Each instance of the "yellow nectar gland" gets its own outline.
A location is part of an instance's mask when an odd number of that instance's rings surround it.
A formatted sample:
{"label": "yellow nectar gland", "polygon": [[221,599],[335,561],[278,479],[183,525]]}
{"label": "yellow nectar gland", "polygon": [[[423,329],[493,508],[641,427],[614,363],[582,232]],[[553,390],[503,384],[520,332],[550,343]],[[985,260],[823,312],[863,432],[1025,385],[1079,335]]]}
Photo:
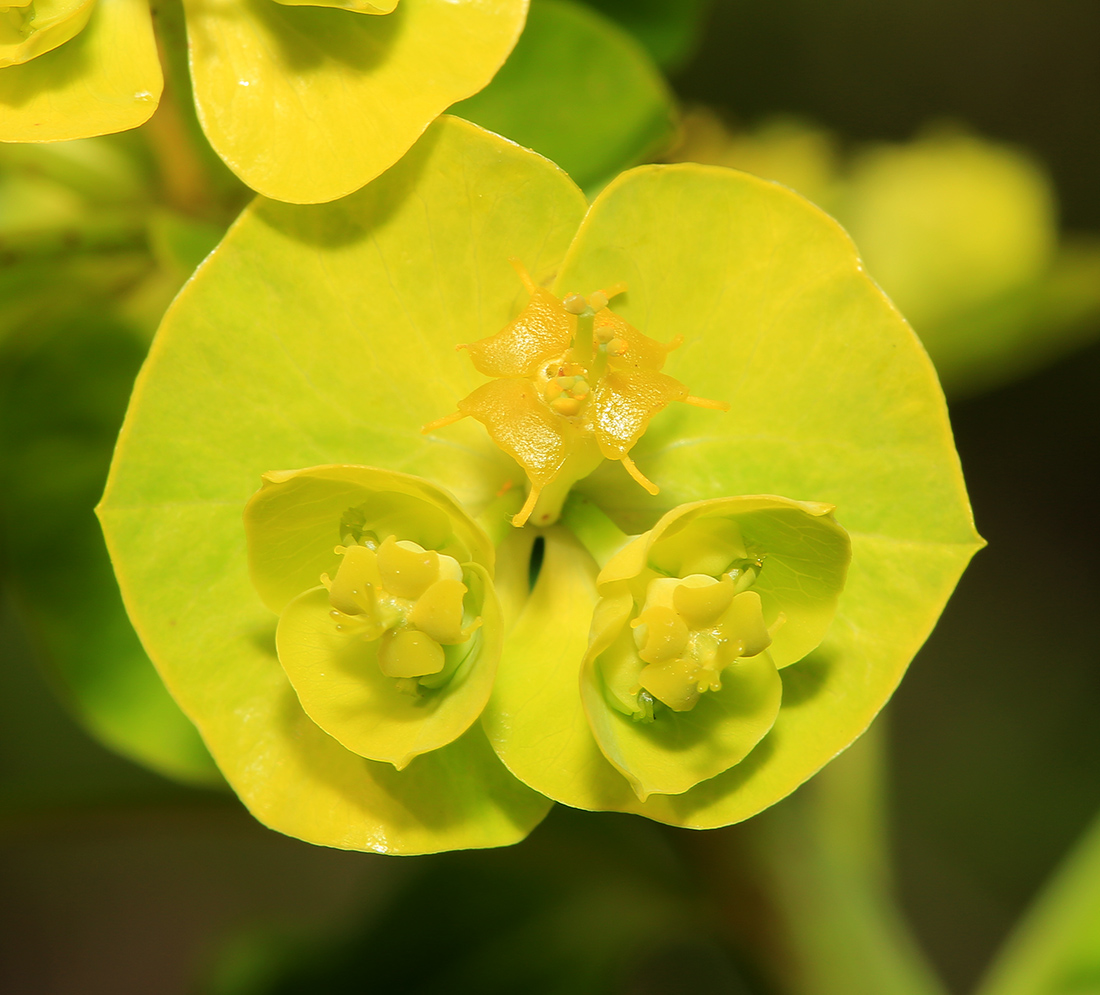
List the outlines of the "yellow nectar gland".
{"label": "yellow nectar gland", "polygon": [[721,673],[739,658],[755,656],[769,647],[773,638],[764,621],[759,593],[743,589],[755,579],[756,570],[726,573],[719,579],[701,573],[679,578],[656,578],[649,583],[643,609],[631,623],[637,654],[645,664],[631,693],[638,696],[641,709],[638,717],[644,720],[652,719],[652,698],[660,701],[675,711],[691,711],[705,692],[721,690]]}
{"label": "yellow nectar gland", "polygon": [[367,642],[378,642],[378,664],[383,674],[396,680],[397,689],[415,695],[421,687],[438,687],[449,678],[443,646],[465,643],[482,623],[480,618],[463,628],[463,600],[468,589],[462,582],[462,568],[453,557],[420,547],[417,543],[388,537],[380,544],[367,537],[365,546],[353,543],[349,535],[347,544],[335,548],[344,557],[334,579],[322,574],[321,581],[328,591],[336,629],[361,636]]}
{"label": "yellow nectar gland", "polygon": [[540,527],[555,521],[569,488],[605,459],[619,460],[634,479],[652,495],[659,490],[635,465],[628,454],[655,415],[673,401],[726,411],[729,404],[691,396],[684,384],[660,372],[668,353],[683,342],[679,337],[666,345],[644,335],[608,308],[608,301],[627,290],[621,283],[584,296],[573,292],[560,299],[535,283],[519,261],[512,261],[531,298],[518,316],[497,334],[458,348],[467,350],[476,369],[492,379],[458,402],[458,412],[424,425],[423,432],[432,432],[470,415],[484,424],[494,442],[524,468],[531,486],[526,501],[511,523],[519,528],[530,519]]}

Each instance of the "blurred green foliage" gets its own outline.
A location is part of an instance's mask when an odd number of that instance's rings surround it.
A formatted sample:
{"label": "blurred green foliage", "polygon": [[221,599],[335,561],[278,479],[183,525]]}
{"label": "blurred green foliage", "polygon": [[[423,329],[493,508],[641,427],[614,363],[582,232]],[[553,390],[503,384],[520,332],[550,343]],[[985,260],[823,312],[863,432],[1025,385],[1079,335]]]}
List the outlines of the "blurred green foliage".
{"label": "blurred green foliage", "polygon": [[535,0],[531,7],[526,28],[511,56],[489,86],[474,96],[453,106],[450,111],[537,151],[561,166],[584,190],[597,190],[623,170],[664,149],[673,137],[674,109],[672,94],[656,66],[633,38],[609,19],[569,0]]}
{"label": "blurred green foliage", "polygon": [[702,30],[713,0],[587,0],[588,4],[620,22],[644,44],[658,63],[666,69],[673,69],[690,57]]}
{"label": "blurred green foliage", "polygon": [[4,305],[0,310],[0,566],[37,648],[65,699],[92,732],[117,751],[185,780],[214,784],[220,780],[193,727],[179,711],[146,658],[126,616],[92,510],[103,485],[117,432],[153,326],[180,284],[217,239],[219,230],[157,206],[154,175],[143,144],[130,136],[49,145],[0,147],[0,252],[3,256]]}

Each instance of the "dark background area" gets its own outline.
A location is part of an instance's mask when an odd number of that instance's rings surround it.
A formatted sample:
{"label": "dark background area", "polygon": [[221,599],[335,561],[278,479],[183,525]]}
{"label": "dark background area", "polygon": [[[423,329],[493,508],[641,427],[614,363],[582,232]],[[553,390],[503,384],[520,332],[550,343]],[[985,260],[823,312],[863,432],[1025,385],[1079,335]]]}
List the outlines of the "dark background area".
{"label": "dark background area", "polygon": [[[721,915],[692,884],[685,862],[693,836],[622,817],[557,812],[524,843],[506,852],[398,860],[324,850],[278,836],[257,825],[226,795],[176,787],[107,753],[79,730],[50,695],[25,646],[9,640],[0,650],[0,763],[25,797],[49,782],[32,815],[0,815],[0,990],[23,995],[209,991],[214,995],[312,991],[767,992],[721,937]],[[1095,481],[1100,458],[1100,346],[1022,381],[952,407],[952,417],[980,532],[988,539],[889,709],[891,806],[901,898],[922,942],[954,993],[967,992],[1050,871],[1100,807],[1100,551]],[[1100,231],[1100,4],[1089,0],[931,0],[905,4],[866,0],[719,0],[695,58],[673,78],[682,98],[720,107],[734,120],[752,123],[776,112],[795,113],[831,127],[848,141],[909,138],[931,120],[960,120],[986,136],[1021,143],[1045,161],[1056,182],[1066,229]],[[543,943],[547,963],[509,962],[505,951],[522,941]],[[476,939],[496,932],[506,939],[479,952]],[[591,933],[611,937],[604,946],[585,946]],[[630,960],[641,945],[649,959]]]}

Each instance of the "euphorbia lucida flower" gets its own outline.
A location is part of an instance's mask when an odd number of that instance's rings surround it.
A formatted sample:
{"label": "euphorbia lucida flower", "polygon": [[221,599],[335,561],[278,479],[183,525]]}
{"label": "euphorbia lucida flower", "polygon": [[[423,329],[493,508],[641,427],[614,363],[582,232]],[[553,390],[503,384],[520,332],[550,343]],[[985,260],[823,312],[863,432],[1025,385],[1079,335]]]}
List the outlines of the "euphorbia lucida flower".
{"label": "euphorbia lucida flower", "polygon": [[618,460],[644,489],[654,495],[659,489],[640,472],[628,454],[655,415],[673,401],[725,410],[729,405],[691,396],[684,384],[660,371],[668,352],[682,343],[680,337],[667,345],[648,338],[608,308],[609,300],[628,289],[622,283],[584,295],[569,292],[562,300],[535,284],[520,260],[512,260],[531,299],[518,316],[497,334],[460,348],[468,350],[477,371],[495,378],[458,402],[458,413],[425,425],[426,433],[470,415],[485,425],[493,441],[516,460],[528,475],[529,489],[525,502],[512,521],[518,528],[530,519],[538,526],[555,522],[565,497],[573,483],[592,472],[603,459]]}
{"label": "euphorbia lucida flower", "polygon": [[[266,604],[281,615],[275,639],[279,659],[307,714],[323,729],[355,754],[403,768],[415,757],[454,742],[476,720],[488,699],[500,653],[503,626],[492,580],[494,555],[488,538],[451,498],[423,480],[369,467],[327,466],[264,475],[264,486],[247,505],[245,519],[254,581]],[[313,581],[288,600],[287,596],[304,581]]]}
{"label": "euphorbia lucida flower", "polygon": [[679,794],[741,762],[772,727],[780,709],[782,686],[778,670],[803,658],[819,644],[832,620],[848,567],[850,545],[845,531],[831,518],[831,507],[769,496],[718,498],[677,508],[613,556],[595,581],[599,594],[581,681],[585,710],[601,751],[628,780],[643,801],[650,793]]}
{"label": "euphorbia lucida flower", "polygon": [[[200,122],[211,145],[242,181],[266,196],[297,203],[324,202],[353,191],[395,163],[443,109],[485,87],[510,53],[523,28],[529,0],[455,3],[451,0],[236,0],[184,0],[193,91]],[[0,141],[55,141],[117,132],[141,125],[156,110],[163,84],[148,0],[25,0],[0,13]]]}
{"label": "euphorbia lucida flower", "polygon": [[[100,512],[125,601],[150,655],[240,797],[268,824],[315,841],[405,853],[512,842],[546,812],[536,793],[581,808],[636,812],[671,824],[707,828],[746,819],[790,792],[859,736],[892,692],[977,544],[934,370],[910,330],[865,272],[849,239],[833,221],[789,190],[725,169],[687,165],[642,167],[619,176],[590,205],[568,177],[545,159],[455,118],[442,118],[403,160],[351,198],[305,209],[258,199],[184,288],[164,320],[135,391]],[[503,379],[535,385],[527,359],[578,348],[605,344],[595,330],[601,315],[615,324],[605,342],[635,343],[641,370],[732,408],[729,414],[669,402],[629,447],[597,452],[603,462],[574,484],[556,524],[512,529],[528,473],[472,416],[428,435],[420,429],[487,385],[470,356]],[[402,771],[359,742],[381,712],[353,729],[361,701],[386,701],[417,715],[464,688],[431,686],[438,661],[491,636],[490,596],[476,584],[489,555],[458,551],[406,524],[368,527],[365,496],[346,495],[327,510],[313,540],[252,536],[250,573],[239,514],[266,470],[362,464],[416,477],[497,541],[493,578],[506,626],[499,664],[485,711],[456,740],[415,756]],[[587,375],[554,369],[537,402],[556,417],[578,418],[597,386]],[[389,536],[425,572],[405,594],[388,585],[380,562]],[[518,347],[517,315],[539,312],[529,353]],[[418,607],[438,583],[440,628]],[[507,260],[523,259],[534,288],[525,294]],[[626,454],[659,493],[639,487],[620,456]],[[825,507],[834,505],[852,544],[844,590],[847,541]],[[458,617],[453,565],[462,566],[463,612]],[[644,536],[622,558],[610,558],[631,534]],[[573,292],[588,294],[578,316],[565,306]],[[318,502],[303,496],[291,514],[310,515]],[[575,331],[591,307],[592,338]],[[336,721],[345,682],[353,705]],[[295,475],[265,491],[290,494]],[[509,453],[532,443],[520,432]],[[258,550],[278,561],[260,569]],[[261,578],[282,578],[276,593]]]}

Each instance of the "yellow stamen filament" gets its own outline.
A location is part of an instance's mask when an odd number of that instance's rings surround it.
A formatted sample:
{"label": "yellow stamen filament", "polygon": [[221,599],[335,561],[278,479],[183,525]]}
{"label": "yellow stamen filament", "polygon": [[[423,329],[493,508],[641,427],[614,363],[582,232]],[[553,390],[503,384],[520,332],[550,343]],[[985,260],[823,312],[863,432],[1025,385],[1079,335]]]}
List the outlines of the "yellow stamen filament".
{"label": "yellow stamen filament", "polygon": [[512,519],[512,525],[515,527],[522,527],[527,521],[534,509],[541,491],[540,487],[532,486],[523,506],[520,510]]}
{"label": "yellow stamen filament", "polygon": [[421,429],[422,434],[427,434],[441,428],[457,422],[467,416],[461,412],[455,412],[451,414],[435,420],[424,425]]}
{"label": "yellow stamen filament", "polygon": [[652,495],[656,495],[659,491],[659,487],[646,478],[636,466],[629,456],[623,455],[620,460],[632,478],[648,492]]}
{"label": "yellow stamen filament", "polygon": [[521,261],[518,257],[510,257],[508,261],[512,266],[519,276],[528,294],[534,294],[537,288],[536,284],[527,270]]}
{"label": "yellow stamen filament", "polygon": [[730,407],[729,403],[689,395],[689,396],[683,399],[683,403],[703,408],[724,411],[728,411]]}

